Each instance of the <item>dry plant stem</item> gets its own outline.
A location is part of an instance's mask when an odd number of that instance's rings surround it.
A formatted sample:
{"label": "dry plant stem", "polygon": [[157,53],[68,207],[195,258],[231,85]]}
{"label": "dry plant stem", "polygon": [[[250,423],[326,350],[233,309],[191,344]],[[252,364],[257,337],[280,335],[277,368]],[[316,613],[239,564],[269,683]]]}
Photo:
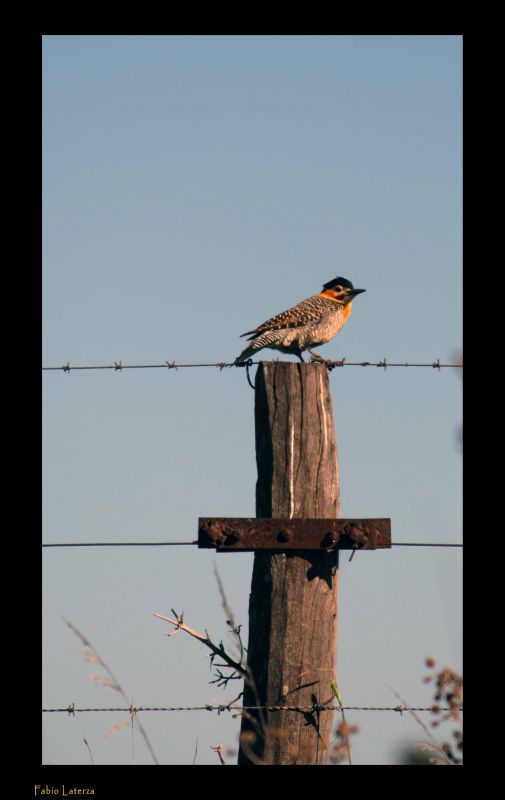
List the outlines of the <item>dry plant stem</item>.
{"label": "dry plant stem", "polygon": [[[220,594],[227,621],[230,626],[238,647],[240,662],[242,665],[244,654],[244,647],[236,625],[233,612],[227,600],[222,582],[216,565],[214,563],[214,573]],[[252,691],[254,696],[256,705],[260,707],[261,703],[257,690],[253,675],[247,663],[244,673],[244,681],[248,684]],[[264,737],[266,729],[266,722],[264,713],[261,709],[258,714],[259,725],[254,717],[243,712],[248,718],[257,732]]]}
{"label": "dry plant stem", "polygon": [[[336,681],[331,681],[330,683],[332,691],[338,701],[342,716],[342,720],[347,725],[346,721],[344,707],[340,695]],[[345,741],[347,749],[349,765],[352,765],[351,756],[350,741],[349,736],[345,736]]]}
{"label": "dry plant stem", "polygon": [[[86,647],[89,647],[98,660],[99,663],[108,674],[127,705],[133,710],[133,706],[129,702],[128,698],[125,692],[107,664],[103,660],[91,643],[74,625],[64,618],[63,619],[67,625]],[[135,721],[155,764],[159,765],[157,757],[146,732],[135,713]],[[133,723],[133,712],[132,714],[132,725]]]}
{"label": "dry plant stem", "polygon": [[213,569],[220,594],[223,608],[225,612],[228,624],[235,639],[239,654],[240,664],[243,660],[244,650],[241,638],[238,632],[238,629],[235,622],[233,611],[229,605],[225,594],[223,585],[216,564]]}
{"label": "dry plant stem", "polygon": [[133,705],[133,699],[130,707],[131,725],[132,754],[132,765],[136,764],[135,748],[134,731],[134,723],[136,720],[137,712]]}
{"label": "dry plant stem", "polygon": [[210,750],[211,749],[215,752],[216,752],[219,758],[221,765],[226,765],[226,763],[224,760],[222,753],[223,746],[222,743],[216,746],[211,746]]}
{"label": "dry plant stem", "polygon": [[257,756],[253,750],[247,742],[241,741],[241,747],[245,753],[252,763],[254,765],[262,766],[267,765],[267,762]]}
{"label": "dry plant stem", "polygon": [[434,738],[431,733],[429,729],[422,721],[415,711],[410,707],[406,701],[400,694],[390,687],[393,692],[398,699],[403,703],[404,709],[410,713],[418,724],[419,724],[430,740],[433,744],[435,750],[445,758],[445,753],[441,749],[440,745]]}
{"label": "dry plant stem", "polygon": [[86,738],[83,735],[83,741],[85,744],[88,750],[90,757],[92,766],[94,763],[92,752],[89,744]]}

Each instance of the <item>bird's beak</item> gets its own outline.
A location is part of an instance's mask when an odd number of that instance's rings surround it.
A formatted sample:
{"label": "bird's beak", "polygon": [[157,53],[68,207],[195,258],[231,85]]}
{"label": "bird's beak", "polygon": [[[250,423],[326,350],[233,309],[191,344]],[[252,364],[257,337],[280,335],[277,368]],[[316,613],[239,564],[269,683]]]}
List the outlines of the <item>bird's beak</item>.
{"label": "bird's beak", "polygon": [[349,291],[348,289],[347,295],[352,298],[361,293],[365,292],[367,290],[363,289],[350,289]]}

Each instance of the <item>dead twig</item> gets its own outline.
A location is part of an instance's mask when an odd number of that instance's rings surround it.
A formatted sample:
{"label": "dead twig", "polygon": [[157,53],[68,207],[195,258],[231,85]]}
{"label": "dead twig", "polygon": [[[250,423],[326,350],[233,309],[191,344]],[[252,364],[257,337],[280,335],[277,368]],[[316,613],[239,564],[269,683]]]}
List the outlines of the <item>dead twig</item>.
{"label": "dead twig", "polygon": [[224,760],[222,753],[223,748],[223,744],[221,742],[220,744],[215,746],[211,746],[210,750],[211,749],[215,752],[216,752],[220,760],[221,765],[226,765],[226,763]]}
{"label": "dead twig", "polygon": [[94,763],[92,752],[89,744],[85,736],[83,736],[83,741],[87,748],[90,756],[92,766]]}
{"label": "dead twig", "polygon": [[333,680],[329,683],[333,694],[336,698],[339,704],[342,716],[342,720],[344,724],[345,728],[339,728],[340,734],[343,735],[344,741],[347,749],[349,765],[352,765],[351,757],[350,740],[349,738],[350,726],[348,726],[346,721],[345,716],[344,708],[336,681]]}
{"label": "dead twig", "polygon": [[184,631],[199,641],[211,650],[215,656],[219,656],[232,668],[244,676],[246,675],[246,670],[236,661],[226,653],[222,644],[219,646],[214,644],[206,631],[205,635],[198,632],[191,628],[183,622],[183,613],[179,616],[172,608],[172,612],[175,615],[176,619],[155,612],[154,616],[160,619],[168,622],[174,626],[175,630],[164,635],[172,636],[181,631]]}

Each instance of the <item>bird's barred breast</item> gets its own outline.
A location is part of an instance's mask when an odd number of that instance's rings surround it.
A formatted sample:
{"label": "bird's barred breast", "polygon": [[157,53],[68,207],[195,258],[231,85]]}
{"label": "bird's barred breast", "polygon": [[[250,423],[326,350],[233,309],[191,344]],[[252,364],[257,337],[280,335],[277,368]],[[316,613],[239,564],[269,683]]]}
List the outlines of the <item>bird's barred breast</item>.
{"label": "bird's barred breast", "polygon": [[274,329],[264,333],[261,337],[262,347],[267,341],[277,344],[281,344],[286,347],[296,345],[303,349],[307,347],[315,347],[325,343],[332,339],[345,323],[347,315],[342,307],[335,309],[334,307],[331,312],[314,322],[309,322],[305,325],[295,328]]}
{"label": "bird's barred breast", "polygon": [[306,337],[308,342],[308,346],[317,346],[330,341],[343,326],[347,320],[349,313],[346,313],[347,307],[340,307],[327,314],[316,323],[307,326],[307,332]]}

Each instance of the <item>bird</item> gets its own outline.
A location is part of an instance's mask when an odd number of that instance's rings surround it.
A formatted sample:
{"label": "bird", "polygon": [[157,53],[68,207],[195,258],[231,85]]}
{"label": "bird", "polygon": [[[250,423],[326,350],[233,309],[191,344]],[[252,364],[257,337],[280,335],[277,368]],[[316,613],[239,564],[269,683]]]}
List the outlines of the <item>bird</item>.
{"label": "bird", "polygon": [[302,352],[307,351],[311,354],[313,361],[326,361],[312,349],[331,340],[347,321],[352,312],[352,300],[366,289],[356,289],[348,279],[337,277],[324,284],[320,293],[311,296],[301,301],[296,305],[272,317],[254,329],[246,332],[240,336],[248,336],[250,343],[235,360],[235,365],[245,364],[256,353],[264,348],[268,348],[295,355],[304,363]]}

